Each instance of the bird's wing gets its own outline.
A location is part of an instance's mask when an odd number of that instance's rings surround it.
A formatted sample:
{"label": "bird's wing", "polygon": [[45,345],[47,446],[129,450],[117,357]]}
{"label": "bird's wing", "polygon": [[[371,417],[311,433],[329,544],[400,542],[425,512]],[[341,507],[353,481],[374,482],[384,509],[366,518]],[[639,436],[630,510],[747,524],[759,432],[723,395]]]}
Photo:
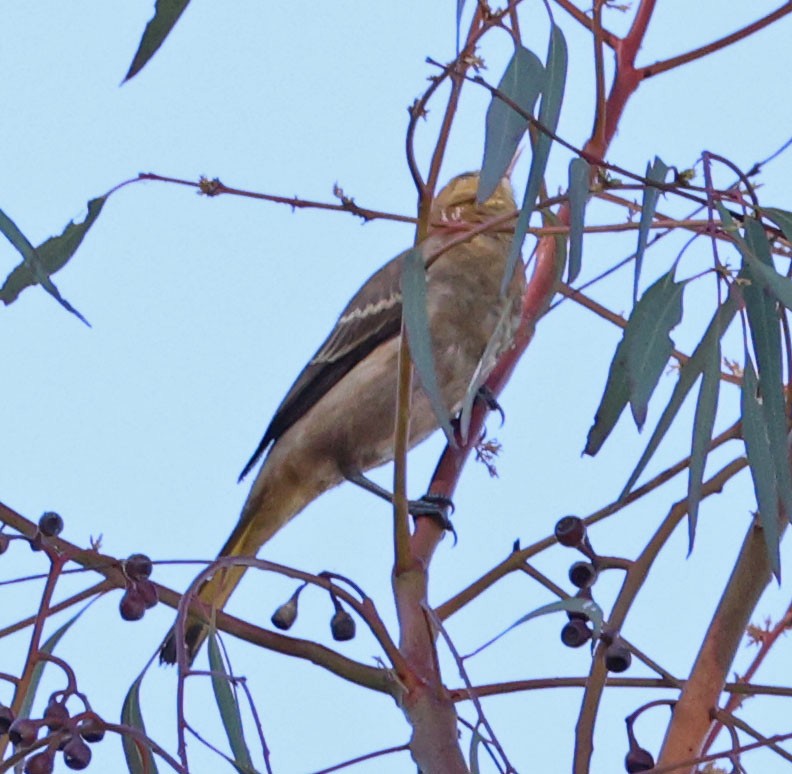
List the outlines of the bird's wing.
{"label": "bird's wing", "polygon": [[383,342],[398,334],[401,326],[402,300],[400,285],[404,253],[400,254],[372,275],[351,300],[340,316],[329,336],[299,375],[277,410],[254,454],[245,466],[239,478],[244,478],[257,463],[269,445],[275,441],[311,408],[358,363]]}

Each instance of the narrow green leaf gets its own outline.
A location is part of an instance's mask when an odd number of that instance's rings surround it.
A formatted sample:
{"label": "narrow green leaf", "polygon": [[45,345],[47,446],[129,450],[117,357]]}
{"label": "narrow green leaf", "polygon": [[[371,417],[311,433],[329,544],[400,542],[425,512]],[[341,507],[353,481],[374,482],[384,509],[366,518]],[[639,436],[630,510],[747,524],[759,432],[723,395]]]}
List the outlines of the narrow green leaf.
{"label": "narrow green leaf", "polygon": [[591,621],[593,629],[593,639],[597,639],[601,633],[604,616],[602,609],[592,600],[582,599],[578,597],[568,597],[540,607],[520,618],[500,633],[471,653],[468,657],[478,654],[508,633],[517,627],[537,617],[560,611],[571,613],[584,614]]}
{"label": "narrow green leaf", "polygon": [[588,436],[584,454],[593,456],[597,453],[615,426],[623,410],[629,402],[638,427],[642,427],[645,420],[648,402],[674,346],[668,333],[681,320],[683,283],[674,282],[673,270],[664,275],[647,291],[634,308],[612,360],[604,392]]}
{"label": "narrow green leaf", "polygon": [[711,440],[717,411],[720,383],[720,369],[721,353],[719,335],[713,336],[707,349],[703,350],[704,368],[693,425],[691,456],[688,480],[688,501],[689,555],[693,550],[699,505],[701,499],[703,479],[709,444]]}
{"label": "narrow green leaf", "polygon": [[[122,744],[128,769],[131,774],[157,774],[157,769],[154,757],[151,750],[147,745],[141,744],[129,735],[122,734]],[[130,687],[122,705],[121,724],[126,725],[138,730],[145,735],[146,730],[140,706],[140,687],[148,667],[148,665]]]}
{"label": "narrow green leaf", "polygon": [[465,0],[457,0],[456,7],[456,52],[458,56],[460,49],[460,40],[461,18],[464,10]]}
{"label": "narrow green leaf", "polygon": [[792,212],[776,208],[762,208],[761,212],[776,223],[779,227],[787,240],[792,241]]}
{"label": "narrow green leaf", "polygon": [[[529,124],[526,118],[494,94],[487,112],[484,151],[477,197],[478,202],[482,203],[489,199],[495,191],[501,179],[505,175]],[[511,59],[498,85],[498,90],[529,115],[533,115],[535,105],[544,82],[545,69],[538,57],[523,46],[517,46]]]}
{"label": "narrow green leaf", "polygon": [[216,702],[234,759],[234,763],[238,771],[256,773],[244,736],[240,708],[235,694],[230,685],[230,679],[217,640],[216,632],[213,628],[208,637],[208,654],[210,669],[212,673],[211,680]]}
{"label": "narrow green leaf", "polygon": [[[514,236],[500,293],[505,293],[519,258],[544,175],[550,152],[552,140],[544,131],[538,131],[533,147],[533,155],[524,197],[515,228]],[[567,45],[561,29],[553,24],[551,30],[544,83],[538,118],[539,123],[552,133],[556,133],[565,87],[568,58]]]}
{"label": "narrow green leaf", "polygon": [[155,7],[155,14],[146,26],[137,51],[130,67],[124,79],[126,81],[132,78],[141,70],[162,44],[175,25],[182,13],[186,8],[190,0],[156,0]]}
{"label": "narrow green leaf", "polygon": [[640,430],[645,422],[649,400],[664,370],[673,350],[673,343],[669,333],[682,319],[682,293],[685,285],[674,280],[674,267],[649,288],[636,305],[631,315],[624,333],[626,366],[630,405],[636,424]]}
{"label": "narrow green leaf", "polygon": [[775,577],[780,579],[780,554],[779,549],[780,537],[778,519],[778,492],[775,471],[776,466],[770,447],[770,436],[759,392],[759,386],[752,362],[746,353],[742,387],[741,406],[744,439],[759,510],[759,517],[771,566]]}
{"label": "narrow green leaf", "polygon": [[[638,236],[638,245],[635,256],[635,264],[633,296],[636,301],[638,297],[640,276],[644,253],[646,248],[650,228],[656,207],[657,202],[661,189],[648,185],[644,190]],[[664,182],[668,170],[667,166],[659,157],[655,157],[654,161],[647,166],[646,179],[655,182]]]}
{"label": "narrow green leaf", "polygon": [[[106,200],[105,196],[92,199],[88,204],[88,211],[84,220],[78,224],[71,220],[60,235],[49,238],[35,249],[35,255],[44,274],[48,276],[63,268],[76,251],[86,234],[98,217]],[[34,285],[38,282],[34,270],[24,261],[10,273],[0,291],[0,300],[7,305],[13,302],[26,287]]]}
{"label": "narrow green leaf", "polygon": [[596,455],[615,426],[619,418],[629,402],[629,392],[626,371],[626,349],[624,336],[617,346],[610,365],[605,387],[600,403],[596,411],[593,424],[589,431],[586,444],[583,453],[592,456]]}
{"label": "narrow green leaf", "polygon": [[787,433],[788,420],[786,411],[782,367],[782,350],[779,313],[773,288],[757,277],[763,270],[783,280],[772,267],[772,258],[768,241],[762,226],[754,218],[746,218],[744,224],[744,248],[742,252],[744,259],[741,275],[749,281],[742,288],[756,361],[761,399],[761,404],[770,441],[770,450],[774,463],[778,492],[788,517],[792,518],[792,476],[790,472]]}
{"label": "narrow green leaf", "polygon": [[4,212],[0,209],[0,230],[22,256],[37,282],[64,308],[76,316],[84,323],[90,326],[85,318],[63,298],[55,285],[50,278],[35,249],[16,225]]}
{"label": "narrow green leaf", "polygon": [[413,248],[405,254],[402,276],[403,309],[404,321],[412,360],[422,387],[428,398],[434,413],[451,446],[455,448],[456,442],[450,420],[450,413],[441,392],[436,371],[426,301],[426,270],[421,248]]}
{"label": "narrow green leaf", "polygon": [[569,234],[569,262],[567,278],[567,283],[572,284],[579,274],[582,263],[582,250],[584,227],[585,209],[589,193],[590,177],[590,166],[585,160],[576,156],[570,163],[568,190],[570,215]]}
{"label": "narrow green leaf", "polygon": [[[47,661],[39,659],[34,666],[27,691],[20,707],[19,716],[25,718],[30,717],[30,713]],[[40,647],[40,652],[47,654],[52,654],[56,646],[71,627],[94,602],[99,597],[95,597],[73,616],[57,629]]]}
{"label": "narrow green leaf", "polygon": [[471,774],[480,774],[480,766],[478,752],[479,746],[485,743],[478,730],[478,725],[472,729],[469,756],[469,767]]}
{"label": "narrow green leaf", "polygon": [[622,499],[629,493],[650,460],[672,423],[689,392],[706,367],[709,360],[711,349],[727,330],[737,312],[739,294],[733,285],[729,295],[724,303],[718,308],[702,338],[690,358],[680,370],[679,377],[671,396],[641,457],[619,498]]}
{"label": "narrow green leaf", "polygon": [[773,296],[788,309],[792,310],[792,280],[778,273],[773,264],[769,243],[761,225],[752,218],[745,218],[745,238],[739,234],[736,223],[722,203],[718,202],[716,204],[722,218],[724,230],[731,236],[745,263],[751,267],[752,273],[751,281],[758,284],[768,293]]}

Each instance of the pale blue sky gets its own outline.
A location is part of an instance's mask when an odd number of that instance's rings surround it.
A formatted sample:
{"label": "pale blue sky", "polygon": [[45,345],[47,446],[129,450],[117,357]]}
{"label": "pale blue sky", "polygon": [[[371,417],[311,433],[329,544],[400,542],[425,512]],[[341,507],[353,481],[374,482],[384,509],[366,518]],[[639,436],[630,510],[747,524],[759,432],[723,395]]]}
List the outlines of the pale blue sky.
{"label": "pale blue sky", "polygon": [[[67,539],[82,545],[101,532],[105,552],[122,557],[142,549],[156,560],[212,557],[232,527],[247,490],[235,480],[288,386],[354,291],[375,268],[411,243],[411,226],[287,208],[238,198],[203,199],[187,188],[147,182],[113,195],[73,262],[54,278],[62,292],[92,323],[90,331],[35,288],[3,311],[0,500],[33,520],[50,508],[64,515]],[[136,80],[119,87],[154,3],[46,2],[3,7],[0,95],[6,107],[0,133],[1,206],[35,244],[58,231],[94,197],[141,171],[194,179],[203,174],[239,188],[329,201],[336,182],[362,206],[410,214],[416,199],[403,154],[407,109],[434,71],[423,60],[453,57],[455,3],[213,3],[194,0],[166,44]],[[471,463],[455,497],[459,544],[442,543],[431,571],[431,600],[440,603],[504,557],[517,537],[525,545],[547,534],[561,514],[586,514],[616,498],[645,441],[625,417],[597,459],[580,456],[619,333],[591,314],[566,302],[544,321],[502,398],[507,424],[489,429],[504,445],[497,481]],[[630,103],[608,159],[640,173],[655,154],[684,169],[708,148],[747,168],[789,139],[792,119],[787,81],[791,22],[787,19],[739,46],[647,82]],[[320,669],[229,640],[235,670],[246,676],[259,705],[276,773],[301,774],[408,739],[408,727],[391,701],[343,684]],[[674,536],[637,603],[624,634],[681,677],[685,676],[748,524],[753,498],[747,476],[702,510],[695,553],[686,561],[686,527]],[[393,624],[389,585],[390,520],[387,506],[347,485],[319,499],[267,547],[265,557],[310,571],[335,570],[360,582]],[[161,604],[135,625],[118,620],[118,592],[97,603],[58,651],[77,667],[80,687],[107,719],[117,719],[122,697],[171,622],[173,613]],[[567,772],[580,691],[569,689],[489,699],[484,707],[518,771]],[[563,649],[558,639],[562,618],[551,615],[517,630],[468,664],[473,683],[588,673],[589,651]],[[659,7],[640,62],[649,63],[697,46],[775,8],[778,2],[665,0]],[[529,579],[511,577],[449,623],[458,649],[467,653],[522,614],[552,599]],[[570,74],[559,134],[581,145],[592,126],[592,60],[588,36],[556,10],[570,46]],[[634,555],[684,488],[682,479],[592,531],[601,552]],[[442,178],[480,166],[487,95],[471,86],[464,96]],[[626,748],[623,718],[647,698],[624,689],[606,694],[596,736],[595,774],[619,771]],[[175,671],[154,668],[143,686],[144,713],[152,736],[174,752]],[[229,607],[264,623],[293,586],[279,577],[250,574]],[[585,244],[584,277],[592,276],[631,252],[635,237],[593,237]],[[765,203],[791,209],[792,152],[768,166],[759,195]],[[307,593],[293,634],[330,643],[328,601]],[[224,745],[209,689],[196,678],[188,687],[192,721],[218,744]],[[691,291],[677,344],[688,351],[708,314],[712,285]],[[1,626],[33,610],[40,586],[0,587]],[[789,730],[780,699],[752,702],[745,717],[768,734]],[[545,57],[547,24],[540,2],[525,2],[522,23],[526,45]],[[435,437],[412,455],[410,493],[422,493],[443,443]],[[649,473],[686,455],[692,409],[687,407]],[[510,54],[506,34],[494,32],[483,52],[489,80],[497,81]],[[630,284],[622,272],[593,294],[619,312],[629,312]],[[0,561],[3,579],[45,568],[17,544]],[[535,564],[565,587],[571,552],[554,549]],[[781,643],[758,678],[762,682],[786,681],[790,646]],[[656,751],[667,714],[656,710],[639,724],[641,744]],[[93,747],[96,771],[119,771],[120,745],[112,739]],[[646,282],[666,267],[684,241],[676,240],[646,256]],[[756,618],[780,615],[789,599],[789,584],[769,589]],[[359,625],[360,636],[338,650],[371,664],[379,649]],[[0,672],[19,669],[25,635],[2,641]],[[550,192],[564,187],[569,156],[555,149],[547,175]],[[155,580],[183,589],[192,577],[190,567],[157,566]],[[195,772],[222,771],[219,760],[191,740],[190,759]],[[393,773],[413,770],[406,755],[363,765],[357,771]],[[423,161],[432,146],[441,102],[418,132]],[[607,608],[621,581],[610,572],[597,584],[595,597]],[[778,758],[761,753],[747,759],[748,771],[782,772]],[[703,241],[679,269],[687,277],[710,258]],[[725,393],[718,430],[733,421],[736,391]],[[4,276],[19,260],[9,244],[1,244],[0,271]],[[713,459],[710,472],[739,452],[735,444]],[[609,222],[623,218],[617,210],[591,209]],[[613,10],[605,18],[617,32],[625,23]],[[663,210],[682,214],[687,208],[661,200]],[[453,663],[445,661],[449,684],[458,685]],[[674,385],[670,376],[662,381],[660,400]],[[741,357],[736,337],[725,354]],[[62,593],[87,581],[70,577]]]}

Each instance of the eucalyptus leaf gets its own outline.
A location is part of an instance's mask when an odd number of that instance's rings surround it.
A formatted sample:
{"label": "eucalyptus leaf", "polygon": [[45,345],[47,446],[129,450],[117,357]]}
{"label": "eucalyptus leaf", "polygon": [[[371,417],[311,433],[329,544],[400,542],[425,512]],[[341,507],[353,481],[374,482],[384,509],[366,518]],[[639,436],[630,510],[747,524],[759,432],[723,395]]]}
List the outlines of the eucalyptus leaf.
{"label": "eucalyptus leaf", "polygon": [[138,48],[128,71],[124,79],[126,81],[135,76],[147,63],[160,47],[175,25],[181,15],[191,0],[156,0],[155,7],[155,13],[146,26]]}
{"label": "eucalyptus leaf", "polygon": [[0,230],[17,250],[21,255],[24,261],[35,280],[39,284],[64,308],[73,314],[85,324],[89,325],[86,319],[67,301],[63,298],[49,275],[36,250],[10,217],[0,209]]}
{"label": "eucalyptus leaf", "polygon": [[693,424],[691,455],[688,471],[688,507],[689,553],[693,550],[699,505],[701,498],[705,465],[712,436],[717,410],[720,386],[720,369],[721,353],[719,336],[713,336],[709,342],[707,348],[703,350],[704,362],[703,374]]}
{"label": "eucalyptus leaf", "polygon": [[689,392],[706,367],[710,357],[712,347],[722,337],[734,318],[739,306],[739,292],[733,284],[728,297],[715,313],[701,340],[691,356],[681,368],[678,379],[668,403],[662,414],[644,451],[619,498],[623,499],[631,490],[666,434]]}
{"label": "eucalyptus leaf", "polygon": [[762,208],[761,212],[776,223],[779,227],[788,241],[792,241],[792,212],[776,208]]}
{"label": "eucalyptus leaf", "polygon": [[477,196],[478,203],[483,203],[491,197],[506,172],[529,125],[526,115],[532,115],[545,78],[545,69],[538,57],[523,46],[517,46],[497,88],[525,113],[521,114],[497,95],[493,96],[487,112],[484,151]]}
{"label": "eucalyptus leaf", "polygon": [[682,319],[682,295],[685,283],[674,281],[675,266],[670,271],[659,279],[647,290],[633,310],[624,333],[626,366],[630,405],[637,426],[641,430],[646,420],[648,402],[673,351],[673,343],[669,333]]}
{"label": "eucalyptus leaf", "polygon": [[[128,734],[122,734],[122,745],[128,769],[131,774],[157,774],[157,769],[154,757],[149,746],[139,742]],[[123,702],[121,716],[121,723],[131,727],[146,735],[146,730],[140,704],[140,687],[148,667],[144,670],[132,684]]]}
{"label": "eucalyptus leaf", "polygon": [[217,640],[216,630],[211,629],[208,639],[208,654],[210,669],[212,673],[211,679],[214,695],[237,770],[241,772],[256,774],[247,744],[245,740],[240,708],[235,693],[231,687],[231,679],[226,668]]}
{"label": "eucalyptus leaf", "polygon": [[[29,718],[38,687],[40,683],[47,661],[40,658],[34,665],[26,693],[20,706],[19,717]],[[45,654],[52,654],[60,641],[70,628],[95,601],[99,597],[95,597],[55,631],[40,647],[39,652]]]}
{"label": "eucalyptus leaf", "polygon": [[603,611],[597,603],[592,600],[575,597],[568,597],[540,607],[521,617],[503,631],[471,653],[468,658],[479,653],[517,627],[537,617],[560,611],[569,613],[584,614],[590,621],[593,628],[593,639],[598,638],[601,632],[604,619]]}
{"label": "eucalyptus leaf", "polygon": [[450,421],[450,412],[441,393],[435,365],[427,308],[426,270],[422,252],[418,246],[405,253],[402,275],[403,314],[411,358],[422,387],[428,398],[433,411],[451,446],[456,448],[456,441]]}
{"label": "eucalyptus leaf", "polygon": [[582,266],[582,250],[585,214],[585,209],[589,193],[590,177],[590,166],[583,158],[575,157],[570,163],[568,189],[570,218],[569,227],[569,261],[567,277],[567,283],[572,284],[578,276]]}
{"label": "eucalyptus leaf", "polygon": [[647,404],[674,347],[668,332],[681,320],[683,282],[673,281],[673,269],[667,274],[662,276],[643,296],[633,310],[611,363],[605,389],[588,436],[584,454],[595,455],[614,428],[623,410],[630,403],[637,426],[642,427],[646,417]]}
{"label": "eucalyptus leaf", "polygon": [[[644,253],[647,245],[649,231],[654,215],[658,198],[660,193],[660,189],[649,184],[644,189],[638,235],[638,244],[635,256],[635,266],[633,296],[637,300],[638,296],[640,276]],[[667,166],[659,157],[655,157],[654,161],[647,166],[646,177],[650,182],[664,182],[668,170]]]}
{"label": "eucalyptus leaf", "polygon": [[[60,235],[49,238],[35,249],[35,258],[45,275],[49,276],[63,268],[76,251],[86,234],[100,214],[106,200],[105,196],[88,201],[86,217],[80,222],[71,221]],[[0,300],[7,305],[13,302],[25,288],[38,283],[36,273],[26,260],[24,261],[11,272],[0,290]]]}
{"label": "eucalyptus leaf", "polygon": [[754,218],[746,218],[744,224],[744,242],[738,243],[744,259],[741,275],[745,281],[741,284],[756,361],[761,399],[761,408],[764,415],[777,482],[778,493],[788,518],[792,518],[792,474],[790,470],[787,436],[788,420],[784,392],[782,365],[782,347],[780,327],[780,315],[774,290],[780,283],[769,284],[763,281],[769,274],[784,280],[773,268],[769,244],[763,228]]}
{"label": "eucalyptus leaf", "polygon": [[[533,155],[524,197],[515,228],[513,240],[500,293],[505,294],[507,287],[519,258],[547,165],[552,141],[546,131],[538,130],[533,145]],[[560,28],[553,24],[551,30],[546,67],[546,71],[539,111],[538,120],[543,128],[552,133],[556,132],[565,89],[568,58],[567,44]]]}
{"label": "eucalyptus leaf", "polygon": [[753,364],[746,353],[742,387],[741,408],[745,446],[759,509],[759,517],[770,563],[774,575],[780,579],[780,535],[778,519],[778,491],[775,471],[776,467],[770,447],[770,435],[758,390],[759,386]]}

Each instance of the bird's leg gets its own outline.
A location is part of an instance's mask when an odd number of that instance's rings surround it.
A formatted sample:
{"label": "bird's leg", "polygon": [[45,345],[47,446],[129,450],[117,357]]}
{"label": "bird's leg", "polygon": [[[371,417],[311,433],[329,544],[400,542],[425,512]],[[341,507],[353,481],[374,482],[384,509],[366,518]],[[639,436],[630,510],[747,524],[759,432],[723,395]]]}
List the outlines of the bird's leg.
{"label": "bird's leg", "polygon": [[[454,506],[450,498],[440,495],[428,493],[416,500],[408,500],[408,511],[414,518],[425,517],[431,518],[442,528],[456,534],[449,518],[448,510],[453,512]],[[367,491],[393,504],[393,494],[358,471],[348,471],[343,474],[347,480]]]}

